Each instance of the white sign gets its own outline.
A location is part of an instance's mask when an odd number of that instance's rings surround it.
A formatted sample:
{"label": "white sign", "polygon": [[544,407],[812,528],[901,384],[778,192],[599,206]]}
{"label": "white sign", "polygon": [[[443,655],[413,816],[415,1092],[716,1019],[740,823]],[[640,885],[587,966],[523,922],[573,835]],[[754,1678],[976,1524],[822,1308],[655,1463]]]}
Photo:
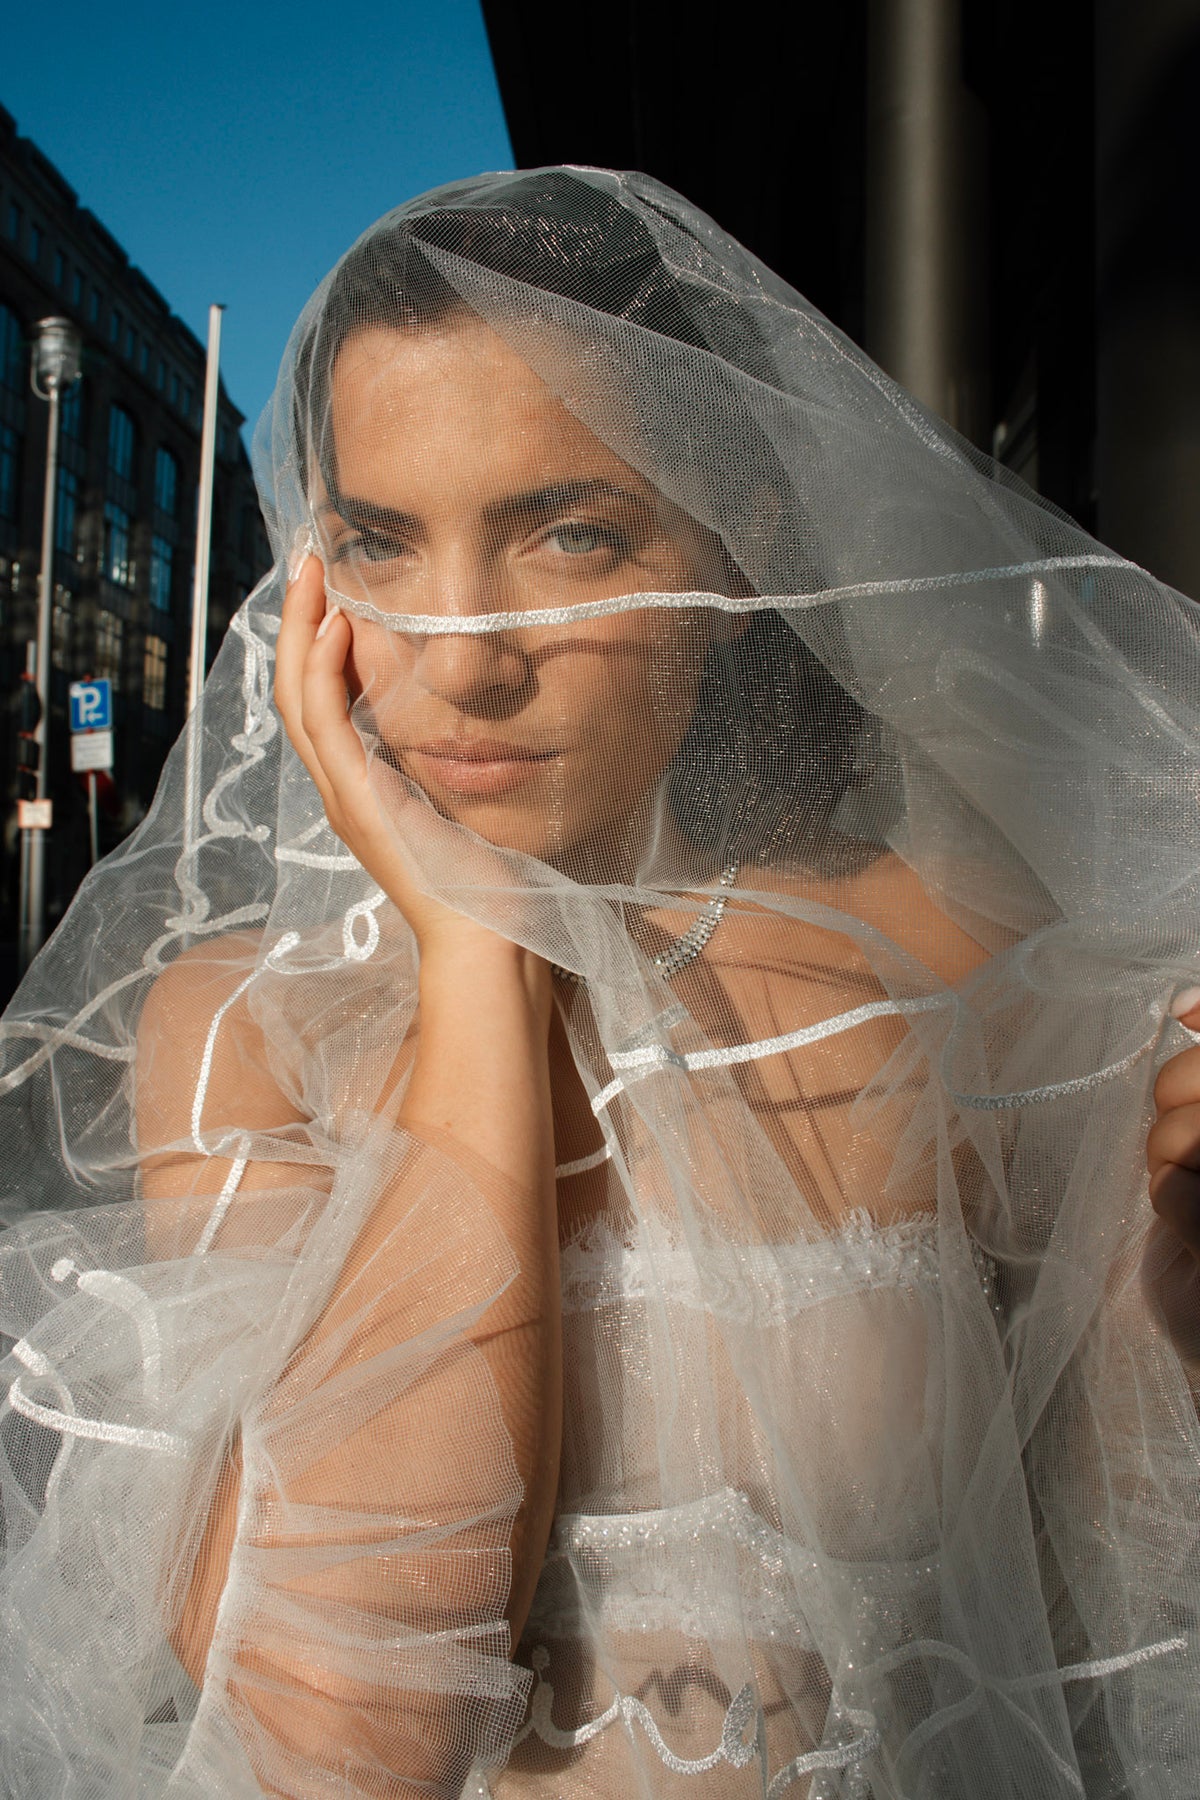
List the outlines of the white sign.
{"label": "white sign", "polygon": [[107,678],[94,681],[71,683],[69,690],[71,731],[76,732],[91,730],[105,730],[112,725],[111,683]]}
{"label": "white sign", "polygon": [[74,773],[98,770],[111,770],[113,765],[113,734],[110,729],[73,733],[71,737],[71,768]]}
{"label": "white sign", "polygon": [[52,828],[52,813],[53,803],[51,799],[36,799],[34,800],[18,800],[18,825],[20,829],[48,830]]}

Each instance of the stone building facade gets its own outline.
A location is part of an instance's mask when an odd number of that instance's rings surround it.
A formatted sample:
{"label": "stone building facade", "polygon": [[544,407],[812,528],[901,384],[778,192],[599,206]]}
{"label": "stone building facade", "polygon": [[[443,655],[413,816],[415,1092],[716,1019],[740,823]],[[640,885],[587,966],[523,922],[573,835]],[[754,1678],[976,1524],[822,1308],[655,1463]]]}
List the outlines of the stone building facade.
{"label": "stone building facade", "polygon": [[[0,699],[10,703],[36,627],[48,407],[30,386],[31,326],[50,314],[70,317],[83,337],[82,375],[63,402],[57,499],[48,780],[56,811],[46,856],[48,928],[60,917],[88,864],[87,798],[69,768],[68,684],[84,676],[110,678],[114,688],[115,766],[101,828],[102,851],[131,829],[149,805],[163,761],[185,718],[205,362],[205,349],[48,160],[0,106]],[[269,563],[269,548],[240,431],[244,418],[222,390],[218,427],[210,588],[209,657],[214,653],[231,615]],[[0,966],[16,932],[15,735],[11,722],[0,736],[0,783],[6,821],[0,877]]]}

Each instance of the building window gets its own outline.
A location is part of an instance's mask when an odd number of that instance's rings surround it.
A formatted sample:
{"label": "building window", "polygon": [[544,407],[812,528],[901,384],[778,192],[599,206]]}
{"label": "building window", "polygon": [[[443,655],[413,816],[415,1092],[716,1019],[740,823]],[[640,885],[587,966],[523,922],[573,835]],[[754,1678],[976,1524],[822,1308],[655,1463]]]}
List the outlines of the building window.
{"label": "building window", "polygon": [[10,201],[8,213],[8,236],[14,242],[18,242],[21,234],[23,214],[20,205],[15,201]]}
{"label": "building window", "polygon": [[74,556],[76,550],[79,483],[77,474],[61,465],[58,469],[55,526],[55,548],[66,556]]}
{"label": "building window", "polygon": [[132,416],[117,404],[110,406],[108,446],[108,465],[113,474],[126,481],[132,481],[134,468],[135,426]]}
{"label": "building window", "polygon": [[101,300],[100,292],[97,288],[93,287],[90,292],[88,311],[89,320],[93,323],[98,323],[99,319]]}
{"label": "building window", "polygon": [[194,394],[190,385],[184,388],[182,407],[185,418],[191,419],[193,412]]}
{"label": "building window", "polygon": [[143,375],[147,374],[149,366],[149,347],[144,338],[141,343],[140,350],[139,363],[140,371]]}
{"label": "building window", "polygon": [[104,511],[104,550],[103,573],[111,582],[130,588],[135,578],[131,554],[131,519],[127,511],[113,502],[107,502]]}
{"label": "building window", "polygon": [[170,542],[156,535],[152,541],[149,588],[151,605],[164,612],[170,611],[172,592],[172,575],[174,548]]}
{"label": "building window", "polygon": [[82,305],[85,283],[84,273],[81,269],[76,268],[73,276],[71,292],[72,303],[77,306]]}
{"label": "building window", "polygon": [[83,381],[78,379],[64,391],[60,405],[60,429],[63,437],[77,443],[83,443]]}
{"label": "building window", "polygon": [[120,685],[123,638],[123,621],[109,612],[101,610],[97,618],[94,663],[94,676],[100,679],[108,679],[117,691]]}
{"label": "building window", "polygon": [[169,517],[175,517],[177,508],[179,465],[178,460],[172,452],[164,446],[159,446],[156,452],[155,467],[155,504],[159,511]]}
{"label": "building window", "polygon": [[0,384],[14,391],[20,391],[23,383],[24,366],[24,336],[18,316],[6,305],[0,302]]}
{"label": "building window", "polygon": [[170,379],[170,401],[173,406],[177,406],[179,401],[179,377],[177,372],[172,371]]}
{"label": "building window", "polygon": [[164,390],[166,377],[165,362],[160,358],[158,362],[156,386],[160,392]]}
{"label": "building window", "polygon": [[6,425],[0,425],[0,518],[7,520],[16,520],[18,505],[19,460],[20,441],[16,431]]}
{"label": "building window", "polygon": [[126,331],[125,354],[131,362],[135,356],[137,339],[134,327],[129,325]]}
{"label": "building window", "polygon": [[29,236],[29,259],[36,264],[40,261],[43,234],[41,228],[38,224],[31,222]]}
{"label": "building window", "polygon": [[65,286],[66,272],[66,264],[63,252],[59,250],[55,252],[54,263],[54,285],[62,290]]}
{"label": "building window", "polygon": [[143,702],[148,709],[163,710],[166,703],[167,645],[165,641],[155,636],[146,636],[143,669]]}
{"label": "building window", "polygon": [[110,319],[110,327],[109,331],[110,341],[115,345],[119,343],[122,323],[121,315],[118,310],[113,309]]}

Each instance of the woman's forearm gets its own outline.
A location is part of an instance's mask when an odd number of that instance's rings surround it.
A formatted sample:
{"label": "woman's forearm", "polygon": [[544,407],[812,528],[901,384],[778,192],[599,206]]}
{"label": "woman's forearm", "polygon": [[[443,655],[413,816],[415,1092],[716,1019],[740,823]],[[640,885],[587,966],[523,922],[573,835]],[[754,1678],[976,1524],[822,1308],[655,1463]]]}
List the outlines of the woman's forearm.
{"label": "woman's forearm", "polygon": [[[397,1123],[418,1143],[417,1155],[406,1158],[363,1226],[321,1316],[292,1359],[291,1372],[307,1356],[326,1359],[367,1296],[379,1295],[366,1334],[355,1333],[353,1356],[359,1361],[387,1352],[414,1333],[402,1303],[388,1304],[387,1289],[404,1287],[411,1236],[403,1227],[423,1184],[421,1143],[463,1169],[463,1192],[489,1207],[514,1252],[519,1272],[465,1336],[489,1369],[523,1486],[523,1498],[509,1539],[512,1572],[506,1611],[515,1643],[528,1610],[549,1533],[556,1489],[561,1426],[559,1286],[548,1043],[551,1000],[547,965],[493,935],[463,931],[434,946],[422,957],[418,1035]],[[445,1489],[445,1511],[452,1514],[459,1499],[455,1484],[478,1479],[471,1460],[473,1423],[454,1402],[461,1373],[448,1366],[444,1407],[427,1391],[441,1379],[436,1367],[426,1381],[426,1410],[445,1424],[444,1435],[400,1430],[400,1456],[394,1428],[379,1432],[377,1454],[390,1460],[380,1491],[393,1490],[401,1507],[406,1488],[425,1497]],[[237,1458],[232,1459],[213,1502],[175,1645],[194,1680],[202,1680],[232,1553],[241,1486]],[[304,1483],[304,1508],[337,1508],[349,1489],[370,1485],[371,1440],[359,1437],[351,1459],[342,1454],[312,1468]],[[424,1596],[437,1614],[436,1573]],[[446,1594],[447,1624],[452,1624],[458,1595]],[[309,1646],[296,1645],[297,1661],[303,1663]]]}
{"label": "woman's forearm", "polygon": [[516,1640],[529,1607],[552,1520],[560,1454],[562,1385],[560,1303],[552,1109],[548,1045],[552,1001],[550,970],[544,961],[489,933],[478,944],[457,940],[441,954],[425,952],[421,966],[418,1046],[398,1121],[417,1137],[431,1130],[452,1158],[457,1147],[496,1173],[486,1195],[519,1261],[519,1275],[483,1320],[476,1340],[492,1371],[525,1491],[513,1538],[513,1579],[509,1615]]}

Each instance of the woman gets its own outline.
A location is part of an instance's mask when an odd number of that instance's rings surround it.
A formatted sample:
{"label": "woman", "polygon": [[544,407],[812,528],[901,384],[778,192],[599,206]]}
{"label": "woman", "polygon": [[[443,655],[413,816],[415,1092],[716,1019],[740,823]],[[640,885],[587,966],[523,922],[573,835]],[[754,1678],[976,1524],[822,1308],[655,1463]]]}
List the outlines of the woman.
{"label": "woman", "polygon": [[1196,1053],[1166,1060],[1150,1154],[1164,1226],[1154,1225],[1142,1170],[1154,1069],[1180,1047],[1197,962],[1195,628],[1187,605],[996,474],[683,200],[641,177],[575,170],[480,178],[389,214],[338,266],[297,325],[258,454],[280,565],[239,616],[149,820],[91,879],[5,1021],[8,1103],[38,1144],[11,1187],[44,1207],[5,1238],[6,1776],[12,1794],[1019,1796],[1195,1793],[1200,1434],[1189,1384]]}

